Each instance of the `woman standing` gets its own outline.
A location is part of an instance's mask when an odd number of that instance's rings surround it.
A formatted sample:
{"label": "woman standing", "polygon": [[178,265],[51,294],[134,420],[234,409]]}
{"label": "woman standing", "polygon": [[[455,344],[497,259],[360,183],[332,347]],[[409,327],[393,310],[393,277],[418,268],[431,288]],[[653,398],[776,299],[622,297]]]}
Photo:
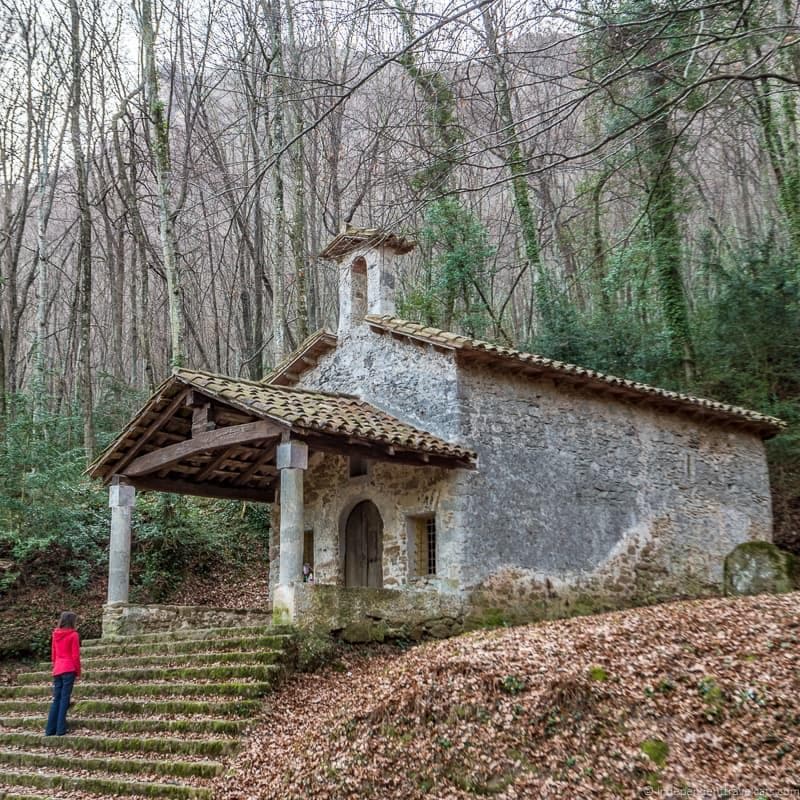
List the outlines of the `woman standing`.
{"label": "woman standing", "polygon": [[77,614],[66,611],[61,614],[58,627],[53,631],[51,645],[53,684],[53,698],[50,709],[45,734],[47,736],[64,736],[67,731],[66,718],[73,686],[81,671],[80,656],[80,640],[76,630]]}

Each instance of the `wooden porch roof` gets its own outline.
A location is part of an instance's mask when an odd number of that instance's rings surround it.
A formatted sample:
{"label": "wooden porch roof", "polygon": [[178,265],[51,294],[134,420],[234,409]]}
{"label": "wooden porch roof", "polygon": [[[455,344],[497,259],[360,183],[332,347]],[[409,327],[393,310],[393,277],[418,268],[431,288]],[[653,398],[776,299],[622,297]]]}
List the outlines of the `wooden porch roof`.
{"label": "wooden porch roof", "polygon": [[108,482],[119,476],[140,489],[263,502],[272,502],[278,473],[274,462],[278,443],[288,435],[305,441],[311,449],[407,464],[470,468],[474,465],[475,453],[416,428],[355,397],[265,384],[181,368],[165,381],[117,437],[86,470],[90,476]]}

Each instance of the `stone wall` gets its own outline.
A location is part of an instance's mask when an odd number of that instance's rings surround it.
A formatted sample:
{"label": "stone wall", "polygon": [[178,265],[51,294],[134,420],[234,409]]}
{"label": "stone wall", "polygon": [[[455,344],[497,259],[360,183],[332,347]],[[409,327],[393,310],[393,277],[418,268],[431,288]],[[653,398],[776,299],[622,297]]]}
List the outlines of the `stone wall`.
{"label": "stone wall", "polygon": [[457,372],[452,354],[440,352],[429,346],[394,340],[389,334],[381,335],[370,330],[367,325],[360,325],[340,334],[337,348],[321,357],[318,365],[302,374],[300,387],[353,394],[406,421],[445,439],[459,441],[460,431]]}
{"label": "stone wall", "polygon": [[460,380],[464,440],[479,453],[479,471],[459,473],[457,515],[465,521],[464,580],[478,604],[528,606],[534,611],[546,604],[585,603],[594,597],[598,603],[641,602],[681,594],[698,594],[721,589],[723,559],[741,541],[771,538],[771,504],[764,446],[759,437],[637,405],[607,399],[548,381],[519,377],[486,368],[464,366]]}
{"label": "stone wall", "polygon": [[272,619],[272,611],[257,609],[222,609],[202,606],[150,605],[138,605],[116,603],[103,606],[102,634],[104,638],[112,636],[124,636],[187,629],[203,629],[217,627],[242,627],[271,625]]}
{"label": "stone wall", "polygon": [[391,589],[353,588],[344,589],[338,586],[305,584],[295,588],[295,607],[300,627],[333,633],[350,642],[381,641],[385,638],[402,638],[445,637],[458,632],[463,628],[464,607],[460,596],[418,588],[409,587],[403,590]]}
{"label": "stone wall", "polygon": [[[461,583],[462,539],[454,517],[454,472],[432,467],[418,467],[370,461],[367,475],[350,478],[348,458],[336,455],[317,453],[311,457],[304,481],[304,523],[307,531],[313,531],[315,580],[322,584],[344,585],[343,531],[349,513],[360,501],[369,500],[376,505],[383,521],[383,582],[385,588],[398,588],[409,583],[448,592],[457,590]],[[409,544],[407,532],[410,517],[433,513],[436,519],[439,568],[437,578],[415,578],[409,568]],[[274,505],[271,527],[270,564],[271,589],[276,585],[278,571],[280,511],[279,502]]]}
{"label": "stone wall", "polygon": [[355,394],[407,421],[478,451],[478,471],[421,469],[374,463],[368,478],[348,478],[346,458],[317,455],[306,476],[306,523],[314,530],[316,577],[321,583],[342,583],[341,528],[347,511],[364,498],[376,503],[384,520],[384,577],[386,587],[420,586],[410,578],[406,516],[435,510],[440,543],[438,576],[430,585],[440,591],[464,594],[477,617],[500,610],[503,619],[535,618],[721,591],[723,557],[740,542],[771,537],[771,504],[764,446],[759,437],[697,419],[603,397],[573,387],[471,364],[457,365],[453,354],[374,332],[363,324],[342,332],[338,347],[302,376],[301,386]]}

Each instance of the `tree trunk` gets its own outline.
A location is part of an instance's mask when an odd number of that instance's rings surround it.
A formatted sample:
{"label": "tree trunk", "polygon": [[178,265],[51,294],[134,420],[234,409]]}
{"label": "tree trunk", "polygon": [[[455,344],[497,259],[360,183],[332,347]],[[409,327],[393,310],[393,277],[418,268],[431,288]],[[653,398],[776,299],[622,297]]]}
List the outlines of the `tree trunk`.
{"label": "tree trunk", "polygon": [[[677,209],[676,182],[672,158],[675,142],[666,113],[655,118],[646,130],[647,149],[644,154],[649,188],[648,209],[653,251],[662,306],[674,351],[682,359],[685,380],[691,384],[695,375],[695,361],[689,321],[688,305],[682,279],[682,241]],[[656,71],[650,71],[647,80],[649,102],[654,109],[665,105],[665,77]]]}
{"label": "tree trunk", "polygon": [[525,254],[532,277],[538,276],[540,280],[538,302],[542,303],[542,288],[546,294],[548,288],[547,277],[543,273],[536,220],[533,211],[527,179],[527,163],[523,156],[512,108],[511,91],[507,77],[505,57],[501,53],[498,46],[496,29],[490,8],[484,6],[481,10],[486,42],[490,56],[501,128],[505,135],[506,165],[510,173],[515,206],[521,230]]}
{"label": "tree trunk", "polygon": [[84,444],[87,460],[93,459],[95,448],[95,434],[93,416],[93,404],[91,354],[92,228],[85,161],[81,133],[82,83],[81,44],[81,21],[77,0],[70,0],[71,33],[70,37],[72,77],[70,99],[70,126],[77,187],[77,197],[79,213],[79,228],[77,257],[79,268],[79,376],[79,395],[84,421]]}
{"label": "tree trunk", "polygon": [[178,251],[175,232],[175,213],[172,207],[172,180],[167,113],[164,105],[159,96],[159,86],[155,54],[155,37],[153,25],[151,0],[142,0],[140,21],[142,47],[144,58],[144,85],[151,133],[149,144],[156,176],[159,210],[159,225],[164,267],[167,282],[171,357],[172,367],[181,367],[185,362],[185,337],[186,323],[183,307],[181,278],[177,255]]}

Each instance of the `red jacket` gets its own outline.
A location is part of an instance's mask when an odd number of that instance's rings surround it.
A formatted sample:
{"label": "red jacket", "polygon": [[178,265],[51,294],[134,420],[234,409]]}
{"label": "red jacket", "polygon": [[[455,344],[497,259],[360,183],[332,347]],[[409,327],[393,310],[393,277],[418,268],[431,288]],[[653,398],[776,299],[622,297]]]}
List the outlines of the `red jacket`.
{"label": "red jacket", "polygon": [[79,636],[76,630],[71,628],[57,628],[52,632],[51,653],[53,666],[52,673],[55,676],[71,672],[76,673],[76,677],[80,676],[81,669],[80,658],[80,645]]}

